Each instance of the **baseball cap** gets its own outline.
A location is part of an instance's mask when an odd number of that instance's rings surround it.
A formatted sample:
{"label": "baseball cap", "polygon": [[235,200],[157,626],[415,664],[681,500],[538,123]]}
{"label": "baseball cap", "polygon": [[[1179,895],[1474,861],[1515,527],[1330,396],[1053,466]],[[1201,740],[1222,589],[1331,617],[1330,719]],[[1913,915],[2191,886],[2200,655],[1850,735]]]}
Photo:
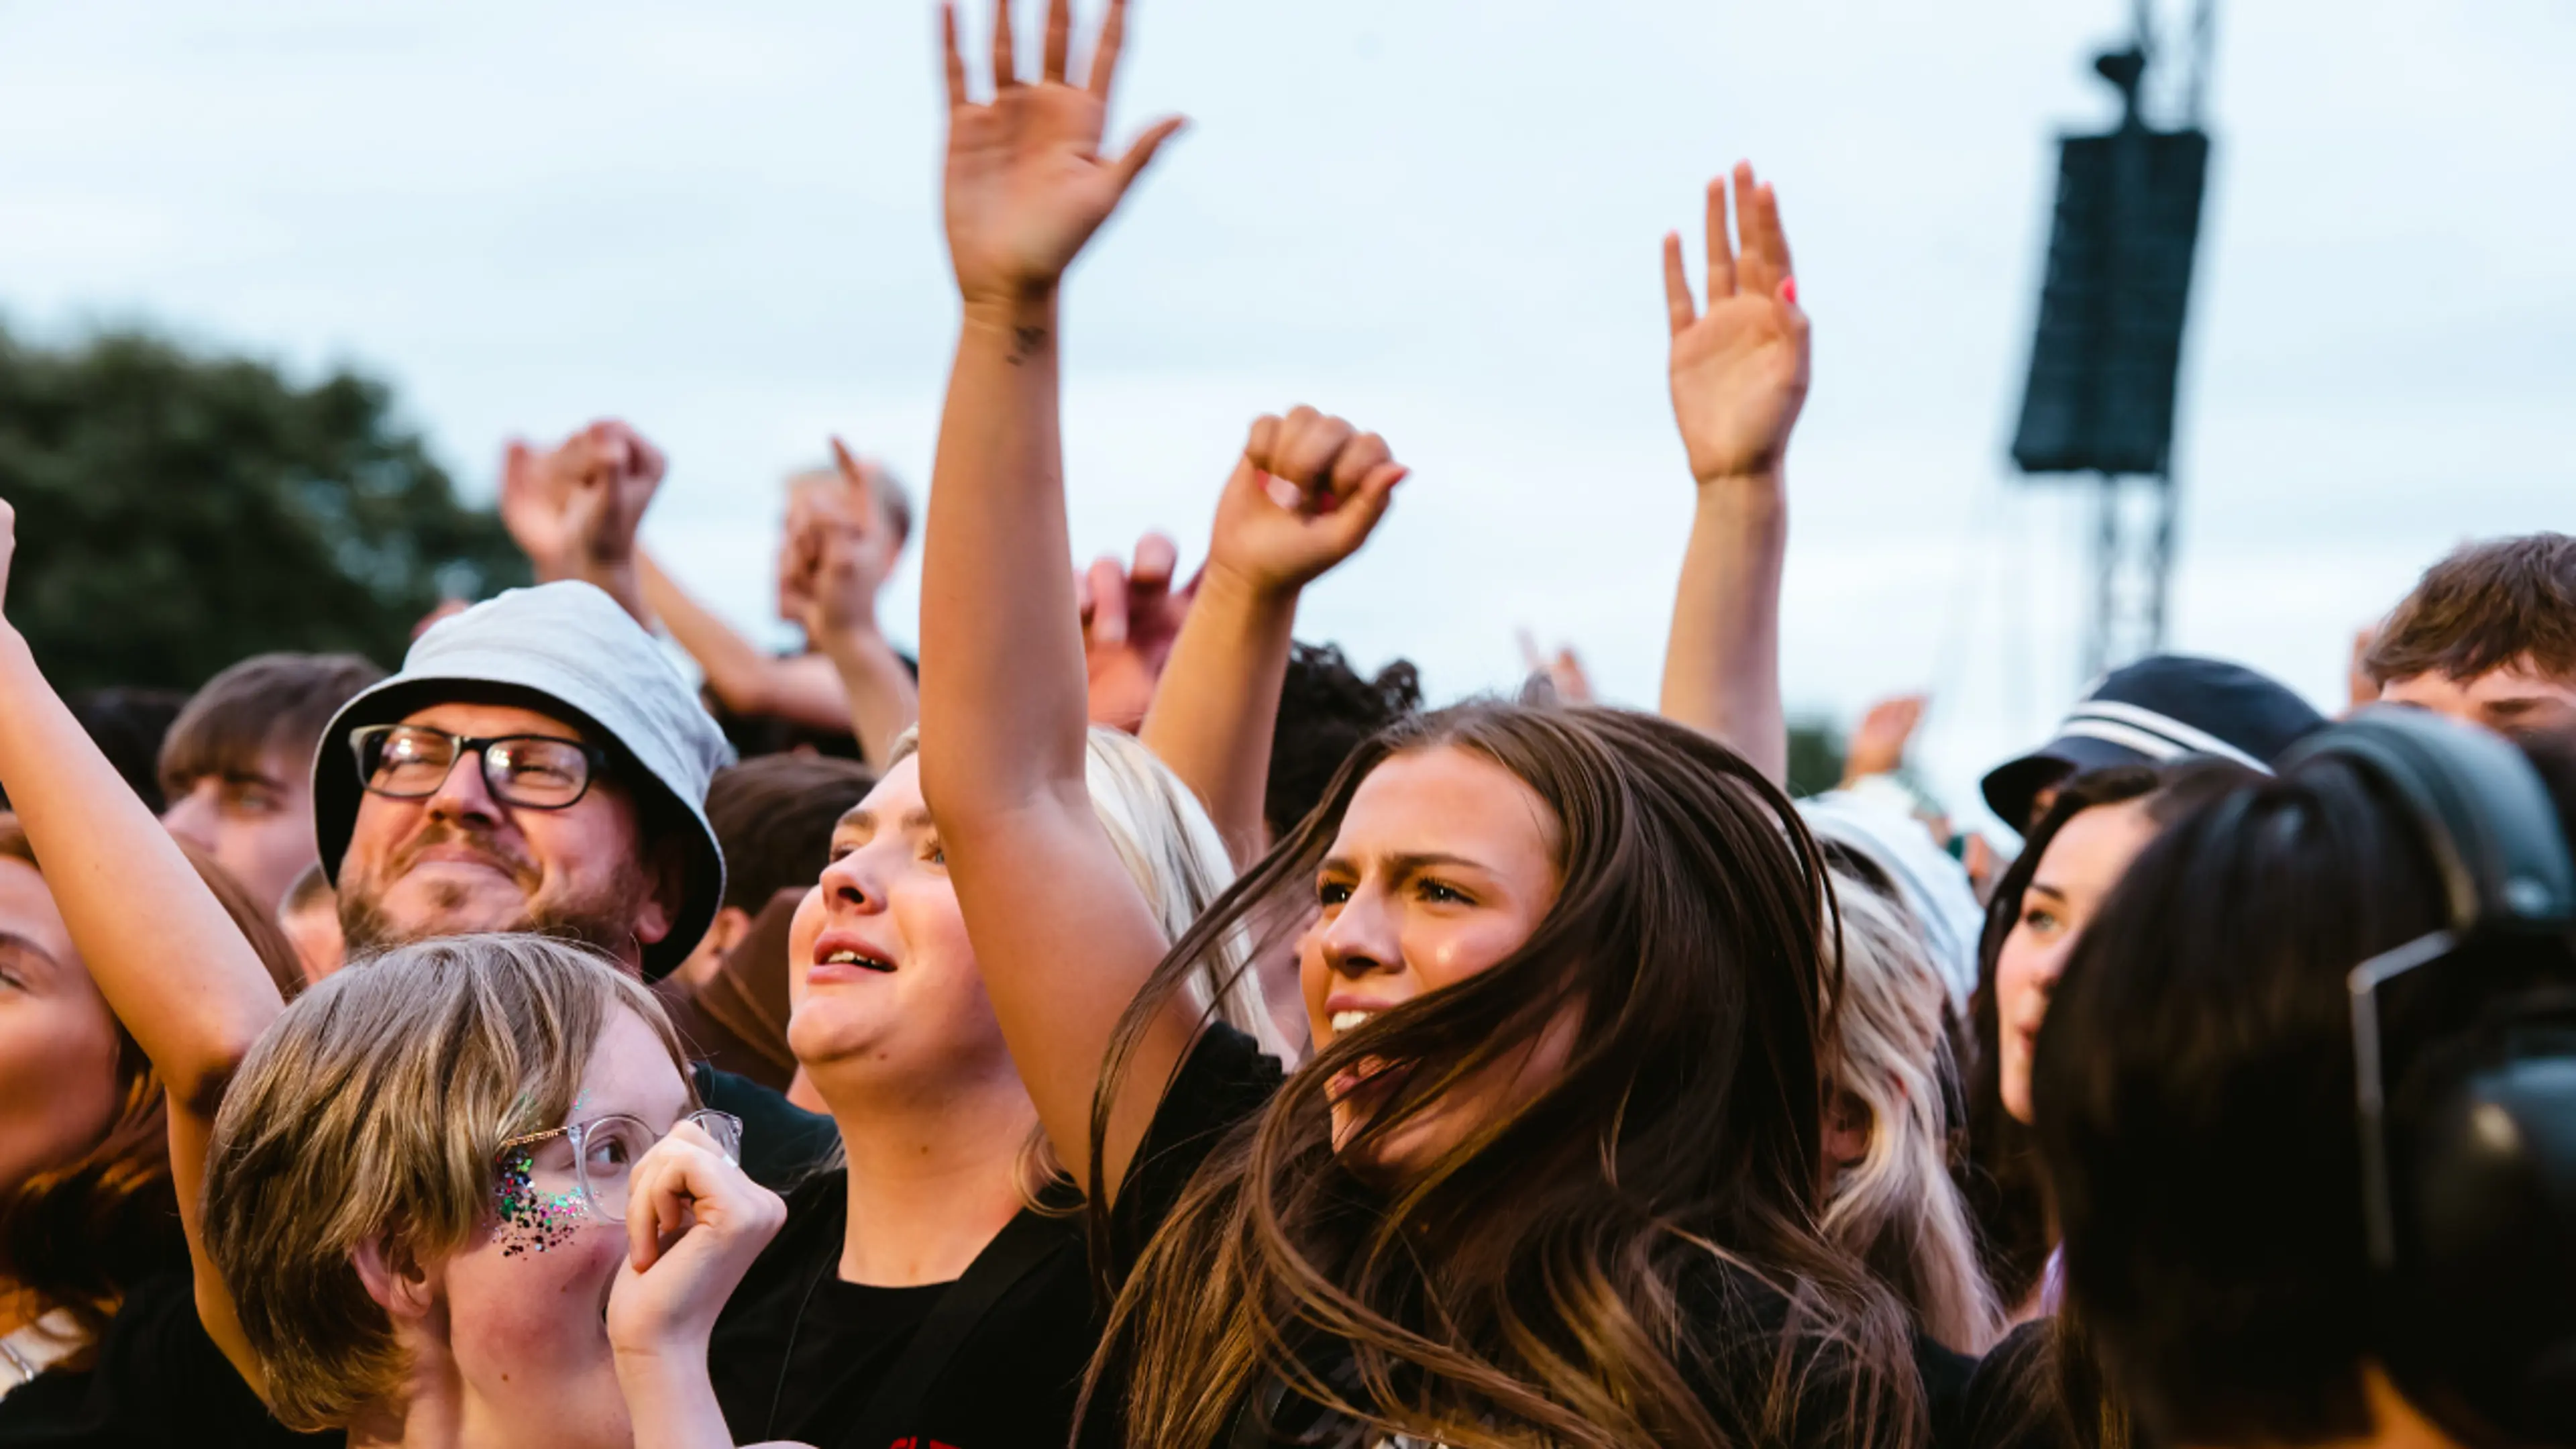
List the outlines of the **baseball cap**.
{"label": "baseball cap", "polygon": [[2018,832],[2030,823],[2033,802],[2041,790],[2079,774],[2119,765],[2156,764],[2193,755],[2221,757],[2270,774],[2272,760],[2328,721],[2296,694],[2266,675],[2235,663],[2181,655],[2154,655],[2103,675],[2072,708],[2049,743],[1991,770],[1982,781],[1982,795],[1995,815]]}

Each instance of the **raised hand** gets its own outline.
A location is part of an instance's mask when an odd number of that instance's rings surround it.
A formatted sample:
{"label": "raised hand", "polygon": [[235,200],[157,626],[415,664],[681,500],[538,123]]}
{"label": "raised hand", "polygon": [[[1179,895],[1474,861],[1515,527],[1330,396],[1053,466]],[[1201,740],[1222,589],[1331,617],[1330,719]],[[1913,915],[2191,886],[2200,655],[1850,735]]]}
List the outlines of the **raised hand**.
{"label": "raised hand", "polygon": [[1209,570],[1265,594],[1293,593],[1358,550],[1384,515],[1395,487],[1410,471],[1393,460],[1387,442],[1375,433],[1361,433],[1349,422],[1300,405],[1285,416],[1265,416],[1254,422],[1246,447],[1221,495],[1210,548]]}
{"label": "raised hand", "polygon": [[1100,150],[1124,28],[1125,0],[1111,0],[1081,85],[1068,79],[1072,27],[1069,0],[1051,0],[1041,73],[1035,84],[1020,79],[1015,61],[1008,0],[995,0],[991,101],[974,103],[958,38],[954,0],[942,4],[950,123],[944,187],[946,229],[960,294],[967,303],[1015,304],[1052,293],[1062,274],[1161,146],[1183,123],[1176,116],[1152,124],[1121,156],[1104,156]]}
{"label": "raised hand", "polygon": [[1707,193],[1707,307],[1703,313],[1694,307],[1684,266],[1680,233],[1669,233],[1664,242],[1664,267],[1672,337],[1669,374],[1674,411],[1695,479],[1703,485],[1725,478],[1776,476],[1809,385],[1810,357],[1808,318],[1798,306],[1789,253],[1772,187],[1757,183],[1750,163],[1738,163],[1733,178],[1739,248],[1730,248],[1727,233],[1728,198],[1725,178],[1710,182]]}
{"label": "raised hand", "polygon": [[561,522],[580,563],[591,568],[620,568],[632,565],[638,526],[666,472],[665,456],[631,427],[621,422],[611,420],[596,422],[575,435],[549,460],[563,504]]}
{"label": "raised hand", "polygon": [[1916,693],[1882,699],[1869,706],[1847,745],[1842,782],[1846,787],[1871,775],[1892,774],[1902,767],[1910,740],[1920,724],[1930,699],[1926,694]]}
{"label": "raised hand", "polygon": [[549,465],[552,455],[532,448],[524,439],[510,438],[505,447],[497,510],[507,532],[528,559],[540,582],[571,576],[573,544],[565,515],[565,500],[558,476]]}
{"label": "raised hand", "polygon": [[790,553],[804,571],[788,591],[802,603],[801,623],[818,648],[827,638],[856,629],[876,631],[875,601],[896,561],[897,547],[875,503],[872,470],[835,437],[829,441],[846,491],[828,504],[809,509]]}
{"label": "raised hand", "polygon": [[748,1178],[715,1140],[693,1123],[682,1123],[637,1161],[631,1176],[626,1221],[630,1250],[610,1293],[605,1321],[612,1346],[621,1354],[690,1353],[701,1356],[716,1315],[754,1258],[783,1224],[787,1212],[781,1198]]}
{"label": "raised hand", "polygon": [[1076,580],[1077,606],[1082,627],[1087,685],[1087,714],[1092,722],[1131,731],[1138,728],[1152,702],[1161,675],[1195,596],[1198,579],[1174,588],[1178,549],[1167,535],[1152,531],[1139,538],[1128,566],[1105,554]]}

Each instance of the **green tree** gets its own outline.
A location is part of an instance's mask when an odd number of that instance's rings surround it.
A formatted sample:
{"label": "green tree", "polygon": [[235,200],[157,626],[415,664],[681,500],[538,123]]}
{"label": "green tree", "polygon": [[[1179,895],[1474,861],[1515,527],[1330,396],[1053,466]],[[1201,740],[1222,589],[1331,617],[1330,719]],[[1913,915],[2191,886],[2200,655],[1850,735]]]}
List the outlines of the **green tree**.
{"label": "green tree", "polygon": [[527,579],[527,568],[490,510],[465,508],[417,435],[395,425],[389,389],[345,370],[300,388],[263,361],[196,354],[146,334],[115,331],[63,349],[25,344],[0,330],[0,494],[17,508],[19,549],[10,584],[9,614],[63,689],[123,685],[189,689],[242,656],[269,650],[348,650],[394,665],[415,622],[444,596],[475,598]]}

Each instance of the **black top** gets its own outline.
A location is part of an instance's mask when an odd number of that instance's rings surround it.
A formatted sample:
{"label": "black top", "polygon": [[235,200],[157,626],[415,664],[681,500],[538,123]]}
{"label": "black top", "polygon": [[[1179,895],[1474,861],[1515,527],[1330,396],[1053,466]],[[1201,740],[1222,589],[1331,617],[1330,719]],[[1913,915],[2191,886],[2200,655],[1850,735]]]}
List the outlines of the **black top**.
{"label": "black top", "polygon": [[116,1449],[219,1445],[263,1449],[343,1444],[344,1434],[297,1435],[277,1423],[206,1333],[197,1317],[191,1276],[183,1268],[149,1277],[131,1291],[100,1344],[95,1366],[87,1372],[50,1371],[0,1398],[0,1445]]}
{"label": "black top", "polygon": [[742,1118],[741,1168],[753,1181],[782,1194],[803,1181],[827,1161],[838,1142],[837,1128],[831,1117],[797,1108],[781,1093],[742,1076],[717,1069],[703,1061],[691,1063],[691,1077],[703,1106]]}
{"label": "black top", "polygon": [[[795,1438],[825,1449],[888,1449],[887,1443],[856,1444],[857,1420],[951,1284],[886,1289],[843,1282],[836,1271],[846,1235],[847,1181],[844,1173],[816,1175],[788,1196],[789,1220],[752,1266],[717,1321],[708,1357],[714,1387],[736,1441]],[[918,1423],[903,1430],[920,1444],[972,1449],[1063,1449],[1069,1436],[1080,1378],[1098,1333],[1077,1210],[1025,1214],[1058,1241],[987,1310],[924,1392]]]}
{"label": "black top", "polygon": [[[1177,1205],[1191,1178],[1230,1129],[1257,1114],[1285,1079],[1278,1061],[1261,1054],[1251,1038],[1219,1023],[1203,1031],[1158,1108],[1112,1210],[1112,1282],[1123,1281],[1151,1237]],[[1758,1391],[1790,1312],[1788,1300],[1747,1272],[1713,1257],[1675,1286],[1686,1312],[1704,1320],[1737,1323],[1746,1331],[1725,1335],[1717,1350],[1741,1349],[1746,1354],[1741,1373],[1710,1378],[1699,1386],[1704,1405],[1733,1443],[1758,1444]],[[1820,1449],[1843,1449],[1838,1408],[1847,1383],[1822,1356],[1835,1352],[1830,1346],[1802,1344],[1794,1351],[1809,1357],[1797,1367],[1805,1386],[1793,1408],[1790,1442]],[[1970,1361],[1917,1334],[1914,1353],[1932,1406],[1936,1444],[1951,1444]],[[1235,1444],[1339,1441],[1314,1408],[1296,1402],[1276,1405],[1274,1437],[1266,1440],[1248,1426],[1249,1402],[1237,1409]],[[1084,1426],[1085,1445],[1118,1444],[1123,1429],[1113,1421],[1115,1394],[1104,1384],[1101,1403]],[[1319,1345],[1315,1367],[1328,1378],[1337,1378],[1329,1345]]]}

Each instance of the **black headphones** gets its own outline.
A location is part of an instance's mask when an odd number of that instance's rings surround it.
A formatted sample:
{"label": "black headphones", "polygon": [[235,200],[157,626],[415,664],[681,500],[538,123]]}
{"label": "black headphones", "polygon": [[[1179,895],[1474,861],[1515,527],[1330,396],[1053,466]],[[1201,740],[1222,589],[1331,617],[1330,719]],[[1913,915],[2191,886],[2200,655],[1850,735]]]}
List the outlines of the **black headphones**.
{"label": "black headphones", "polygon": [[2350,978],[2367,1237],[2375,1278],[2376,1340],[2386,1367],[2408,1399],[2464,1443],[2501,1446],[2576,1445],[2576,870],[2549,791],[2523,754],[2501,738],[2418,710],[2377,708],[2313,736],[2279,762],[2284,776],[2328,760],[2356,770],[2406,817],[2439,871],[2447,902],[2445,928],[2355,966]]}

